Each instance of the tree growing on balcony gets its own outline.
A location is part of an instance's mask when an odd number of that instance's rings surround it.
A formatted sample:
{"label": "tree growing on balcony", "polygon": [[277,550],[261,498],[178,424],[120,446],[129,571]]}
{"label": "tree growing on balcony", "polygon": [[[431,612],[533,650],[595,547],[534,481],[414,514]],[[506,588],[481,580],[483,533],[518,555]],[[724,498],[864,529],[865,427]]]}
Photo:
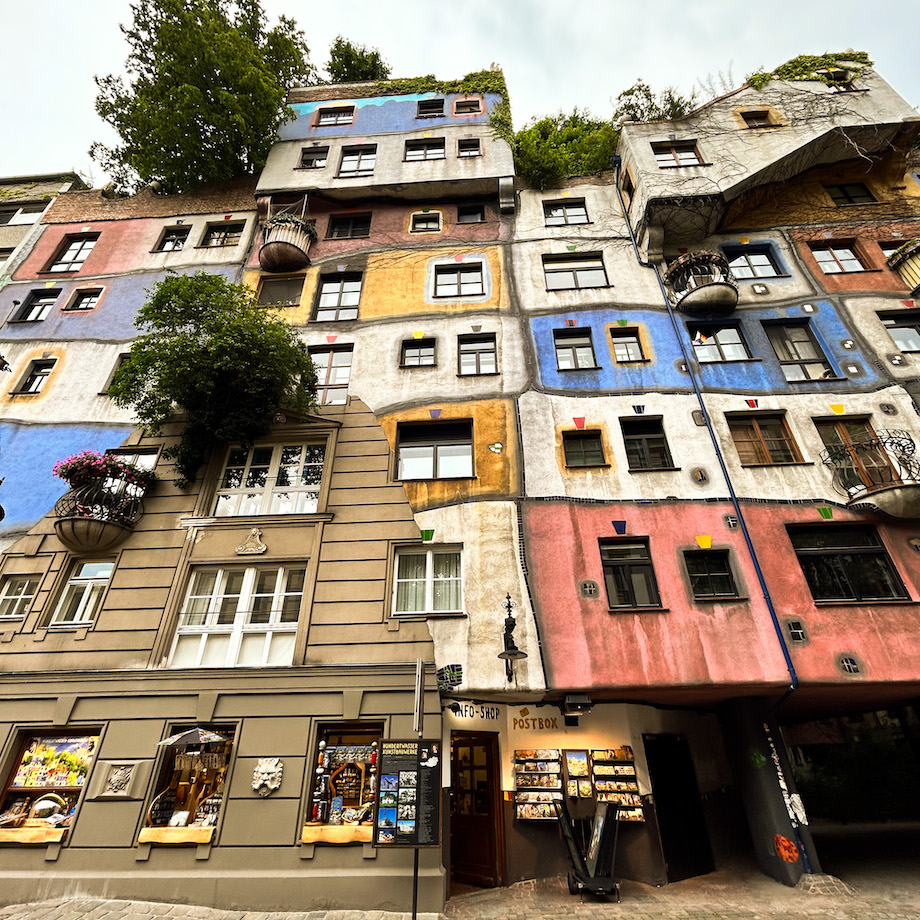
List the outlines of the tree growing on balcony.
{"label": "tree growing on balcony", "polygon": [[133,408],[140,424],[152,434],[159,434],[164,424],[182,413],[184,426],[179,442],[163,451],[165,456],[174,460],[180,486],[192,481],[214,443],[236,442],[246,446],[269,432],[274,413],[282,406],[305,414],[314,406],[316,372],[303,341],[276,313],[258,305],[252,289],[231,283],[221,276],[200,272],[193,276],[172,274],[154,286],[135,323],[143,334],[132,345],[130,356],[116,372],[108,392],[118,406]]}

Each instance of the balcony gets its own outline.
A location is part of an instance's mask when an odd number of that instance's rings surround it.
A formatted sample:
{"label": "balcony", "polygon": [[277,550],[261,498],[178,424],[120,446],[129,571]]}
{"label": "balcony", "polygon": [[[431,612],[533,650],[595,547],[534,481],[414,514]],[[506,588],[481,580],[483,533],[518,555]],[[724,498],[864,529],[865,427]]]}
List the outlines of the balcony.
{"label": "balcony", "polygon": [[736,280],[732,277],[726,258],[720,253],[708,251],[686,252],[669,265],[664,277],[671,303],[682,312],[694,316],[725,316],[734,311],[738,301],[738,290]]}
{"label": "balcony", "polygon": [[58,500],[53,510],[57,518],[54,525],[58,538],[72,552],[80,555],[105,553],[119,544],[131,533],[143,514],[143,498],[149,486],[119,477],[108,477],[74,487]]}
{"label": "balcony", "polygon": [[878,430],[872,438],[828,447],[821,455],[822,462],[833,471],[834,488],[848,499],[848,504],[870,503],[880,511],[893,517],[905,519],[920,519],[920,461],[915,457],[916,445],[908,432],[899,430]]}
{"label": "balcony", "polygon": [[272,273],[283,273],[299,271],[305,268],[310,262],[308,254],[311,244],[317,236],[314,223],[294,214],[286,213],[279,213],[267,219],[262,228],[263,241],[259,251],[260,266],[264,271]]}
{"label": "balcony", "polygon": [[898,271],[906,287],[914,294],[920,292],[920,237],[907,242],[892,254],[887,261],[889,267]]}

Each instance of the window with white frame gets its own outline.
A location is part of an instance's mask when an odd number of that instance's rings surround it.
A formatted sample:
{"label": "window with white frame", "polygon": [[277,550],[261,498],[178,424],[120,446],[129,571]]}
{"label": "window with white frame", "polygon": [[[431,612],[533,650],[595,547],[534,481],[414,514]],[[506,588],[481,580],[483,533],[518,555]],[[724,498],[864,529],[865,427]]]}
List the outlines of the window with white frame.
{"label": "window with white frame", "polygon": [[371,176],[374,172],[376,157],[376,145],[363,145],[343,147],[338,176],[343,177]]}
{"label": "window with white frame", "polygon": [[193,571],[178,624],[169,663],[170,667],[187,667],[284,666],[292,663],[306,571],[304,563],[278,566],[258,566],[246,568],[198,568]]}
{"label": "window with white frame", "polygon": [[321,109],[317,112],[316,124],[319,126],[342,125],[350,124],[354,121],[355,106],[341,106]]}
{"label": "window with white frame", "polygon": [[347,393],[352,364],[353,345],[343,345],[341,346],[315,346],[308,350],[317,372],[316,401],[320,406],[343,405],[347,403]]}
{"label": "window with white frame", "polygon": [[589,222],[584,198],[579,199],[573,199],[543,202],[544,217],[546,226],[585,224]]}
{"label": "window with white frame", "polygon": [[325,451],[325,443],[291,444],[257,445],[248,449],[240,447],[230,448],[218,489],[214,513],[217,517],[253,515],[277,515],[299,513],[312,513],[316,511],[323,470]]}
{"label": "window with white frame", "polygon": [[666,168],[703,165],[695,140],[686,141],[672,141],[651,143],[652,149],[659,168]]}
{"label": "window with white frame", "polygon": [[50,627],[61,626],[86,625],[93,621],[101,604],[102,598],[114,567],[114,562],[98,561],[84,561],[76,564],[71,574],[66,587],[50,622]]}
{"label": "window with white frame", "polygon": [[435,210],[428,210],[412,213],[410,219],[410,233],[436,233],[441,231],[442,227],[442,212]]}
{"label": "window with white frame", "polygon": [[754,245],[741,248],[729,247],[723,247],[733,277],[738,280],[778,277],[782,274],[772,247],[768,245]]}
{"label": "window with white frame", "polygon": [[852,242],[840,242],[838,243],[818,243],[810,244],[812,254],[823,274],[849,273],[866,271],[865,267],[856,254]]}
{"label": "window with white frame", "polygon": [[497,350],[495,333],[488,333],[479,335],[464,335],[458,336],[458,373],[463,376],[485,375],[497,373]]}
{"label": "window with white frame", "polygon": [[43,321],[50,313],[57,299],[61,293],[61,289],[52,289],[48,290],[33,290],[26,297],[25,302],[13,318],[15,322],[36,322]]}
{"label": "window with white frame", "polygon": [[402,547],[396,550],[395,583],[393,615],[397,617],[462,614],[463,608],[461,550],[458,546]]}
{"label": "window with white frame", "polygon": [[0,226],[7,225],[28,225],[36,223],[44,211],[47,206],[46,204],[28,204],[18,208],[14,207],[0,209]]}
{"label": "window with white frame", "polygon": [[99,234],[82,234],[84,235],[67,236],[46,271],[57,273],[68,272],[76,272],[80,270],[89,254],[93,249]]}
{"label": "window with white frame", "polygon": [[397,478],[401,480],[419,480],[473,477],[473,446],[472,421],[445,421],[427,423],[403,424],[399,426],[397,437]]}
{"label": "window with white frame", "polygon": [[407,141],[405,145],[405,161],[414,161],[444,159],[446,155],[445,138],[428,138],[420,140]]}
{"label": "window with white frame", "polygon": [[0,591],[0,620],[21,617],[25,615],[34,599],[40,579],[37,575],[11,575],[6,578]]}
{"label": "window with white frame", "polygon": [[67,305],[61,309],[64,312],[73,312],[88,311],[94,309],[98,304],[103,292],[101,288],[85,289],[77,291]]}

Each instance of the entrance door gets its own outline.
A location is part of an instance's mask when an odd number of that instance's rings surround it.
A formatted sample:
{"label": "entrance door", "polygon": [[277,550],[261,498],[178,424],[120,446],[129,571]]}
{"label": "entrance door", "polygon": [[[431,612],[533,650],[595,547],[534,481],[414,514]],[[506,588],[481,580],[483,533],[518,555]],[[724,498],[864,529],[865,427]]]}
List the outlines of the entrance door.
{"label": "entrance door", "polygon": [[644,743],[668,881],[673,882],[714,871],[714,864],[691,756],[686,738],[679,735],[644,735]]}
{"label": "entrance door", "polygon": [[497,736],[490,734],[477,734],[454,732],[451,736],[451,773],[452,781],[450,835],[451,857],[451,880],[486,887],[495,887],[502,884],[501,816],[498,777]]}

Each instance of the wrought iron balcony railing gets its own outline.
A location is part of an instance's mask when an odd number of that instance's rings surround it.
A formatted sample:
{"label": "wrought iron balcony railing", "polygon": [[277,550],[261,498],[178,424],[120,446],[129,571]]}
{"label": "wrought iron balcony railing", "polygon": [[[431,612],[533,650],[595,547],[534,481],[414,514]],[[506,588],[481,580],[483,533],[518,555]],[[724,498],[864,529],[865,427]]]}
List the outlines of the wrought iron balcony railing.
{"label": "wrought iron balcony railing", "polygon": [[727,315],[735,309],[738,301],[738,286],[731,273],[727,260],[721,253],[708,251],[685,252],[669,266],[664,276],[671,302],[683,312],[693,315]]}
{"label": "wrought iron balcony railing", "polygon": [[54,512],[58,518],[76,517],[116,523],[126,527],[133,527],[143,514],[143,500],[147,487],[134,483],[130,483],[122,479],[109,477],[72,489],[59,499],[55,505]]}

